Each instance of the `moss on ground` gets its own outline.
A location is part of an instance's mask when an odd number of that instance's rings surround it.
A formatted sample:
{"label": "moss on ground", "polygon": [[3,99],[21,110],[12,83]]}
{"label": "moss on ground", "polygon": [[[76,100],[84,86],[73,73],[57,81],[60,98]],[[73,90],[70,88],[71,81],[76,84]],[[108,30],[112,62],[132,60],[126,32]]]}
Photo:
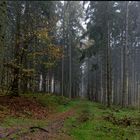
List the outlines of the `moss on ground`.
{"label": "moss on ground", "polygon": [[[76,116],[73,117],[65,121],[65,130],[66,128],[68,134],[73,136],[75,139],[76,140],[140,140],[140,113],[138,110],[126,109],[117,108],[117,110],[113,108],[107,108],[102,105],[97,103],[93,103],[88,101],[82,101],[78,110]],[[108,116],[112,116],[113,113],[113,118],[115,118],[115,122],[113,122],[110,120],[106,120],[105,117]],[[79,117],[88,118],[88,119],[79,122]],[[133,122],[130,124],[123,123],[125,122],[125,120]],[[83,115],[83,116],[81,116],[81,112],[85,112],[85,114],[82,114]],[[122,124],[117,122],[121,121],[123,120]],[[84,116],[84,115],[86,115],[88,116]]]}
{"label": "moss on ground", "polygon": [[[123,109],[119,107],[113,106],[112,108],[108,108],[98,103],[91,102],[86,100],[74,99],[76,100],[70,100],[64,97],[56,96],[52,94],[34,93],[36,94],[25,94],[20,96],[22,96],[37,100],[41,105],[50,109],[52,109],[51,108],[55,110],[55,112],[64,112],[70,109],[71,108],[78,106],[78,107],[74,109],[76,110],[76,114],[65,121],[64,126],[64,131],[65,133],[70,135],[76,140],[140,140],[140,113],[138,110],[127,108]],[[19,127],[23,127],[21,131],[26,132],[26,126],[38,126],[43,127],[47,126],[48,122],[47,117],[44,121],[44,119],[36,119],[17,117],[7,116],[4,120],[0,125],[2,128]],[[18,137],[18,134],[14,135],[12,136],[14,137]]]}

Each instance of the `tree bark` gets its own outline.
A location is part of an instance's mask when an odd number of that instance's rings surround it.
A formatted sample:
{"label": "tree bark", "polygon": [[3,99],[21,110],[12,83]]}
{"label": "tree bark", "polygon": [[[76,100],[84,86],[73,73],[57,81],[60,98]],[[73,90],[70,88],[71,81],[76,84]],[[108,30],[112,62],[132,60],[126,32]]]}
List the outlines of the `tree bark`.
{"label": "tree bark", "polygon": [[124,61],[123,66],[124,64],[123,73],[123,94],[122,105],[123,107],[127,107],[128,105],[128,56],[127,58],[128,54],[128,1],[126,1],[126,21],[125,36],[125,43],[123,53],[124,59],[123,63]]}

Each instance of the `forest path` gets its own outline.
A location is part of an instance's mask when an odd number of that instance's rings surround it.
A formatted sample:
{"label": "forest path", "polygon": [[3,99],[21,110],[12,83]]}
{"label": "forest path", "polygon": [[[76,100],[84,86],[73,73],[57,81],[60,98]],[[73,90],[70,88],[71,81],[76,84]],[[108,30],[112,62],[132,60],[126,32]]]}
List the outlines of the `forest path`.
{"label": "forest path", "polygon": [[49,122],[47,127],[45,128],[44,129],[44,130],[37,127],[33,127],[30,129],[38,130],[32,133],[29,133],[25,135],[22,135],[20,139],[18,140],[72,140],[72,137],[67,134],[65,134],[63,129],[64,123],[64,121],[70,117],[71,117],[75,114],[76,108],[79,106],[75,107],[74,107],[65,112],[61,113],[52,114],[48,116],[48,121],[49,119],[48,123]]}
{"label": "forest path", "polygon": [[[72,140],[71,136],[68,135],[64,127],[64,121],[70,117],[74,116],[75,115],[78,108],[80,108],[80,103],[74,102],[70,102],[70,104],[66,104],[64,101],[65,104],[59,107],[59,103],[57,103],[58,106],[58,110],[56,110],[57,107],[54,106],[54,110],[55,111],[51,111],[53,108],[49,109],[44,106],[38,102],[38,100],[22,97],[18,97],[10,99],[9,98],[8,96],[1,96],[0,101],[0,122],[2,122],[2,124],[0,124],[0,139],[5,140],[47,140],[45,139],[54,140]],[[46,102],[52,101],[61,102],[56,97],[49,96],[44,99],[49,99],[44,101]],[[62,102],[63,104],[63,100],[62,98]]]}
{"label": "forest path", "polygon": [[[55,113],[48,115],[47,120],[48,120],[48,124],[47,126],[42,128],[42,127],[31,126],[27,126],[17,127],[16,126],[8,129],[6,133],[3,131],[5,131],[2,127],[0,130],[0,139],[3,138],[7,140],[73,140],[71,136],[68,135],[65,131],[63,125],[64,127],[64,121],[69,118],[75,115],[76,111],[76,109],[80,106],[75,106],[64,112]],[[18,139],[17,137],[13,138],[13,135],[18,136]],[[24,132],[21,130],[26,129],[26,131]]]}

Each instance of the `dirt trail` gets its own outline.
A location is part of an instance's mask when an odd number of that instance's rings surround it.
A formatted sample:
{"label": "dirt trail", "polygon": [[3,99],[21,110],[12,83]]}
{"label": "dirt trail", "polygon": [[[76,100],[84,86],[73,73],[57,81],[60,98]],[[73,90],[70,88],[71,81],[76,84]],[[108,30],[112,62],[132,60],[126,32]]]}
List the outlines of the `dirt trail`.
{"label": "dirt trail", "polygon": [[42,128],[34,126],[32,127],[23,127],[28,130],[28,131],[24,133],[22,132],[22,128],[20,127],[9,128],[8,130],[4,130],[3,128],[0,128],[0,139],[2,138],[6,138],[8,140],[16,140],[11,136],[14,134],[19,136],[18,140],[72,140],[72,137],[65,133],[64,132],[63,128],[62,130],[64,123],[64,121],[70,117],[72,117],[75,113],[76,107],[74,107],[65,112],[61,113],[50,114],[47,118],[49,123],[48,124],[46,127]]}
{"label": "dirt trail", "polygon": [[74,115],[75,111],[76,108],[71,108],[71,109],[65,112],[61,113],[53,114],[48,116],[49,123],[47,127],[43,129],[45,129],[45,131],[42,130],[37,128],[35,132],[22,135],[20,139],[18,140],[72,140],[72,137],[67,134],[64,133],[62,129],[64,124],[64,121],[70,117],[72,117]]}
{"label": "dirt trail", "polygon": [[[45,128],[41,128],[34,126],[27,126],[29,125],[23,126],[15,126],[8,128],[4,128],[0,126],[0,139],[4,138],[8,140],[16,140],[13,138],[11,138],[15,135],[20,137],[19,140],[72,140],[72,139],[69,135],[64,133],[64,129],[62,129],[64,124],[64,121],[70,117],[72,117],[73,116],[78,105],[77,106],[70,109],[69,110],[62,113],[57,113],[49,112],[49,110],[44,107],[43,107],[35,100],[33,101],[27,98],[21,97],[10,98],[9,96],[1,96],[0,99],[0,105],[2,105],[0,109],[2,115],[0,115],[0,120],[3,121],[3,119],[8,115],[3,113],[3,111],[6,107],[6,113],[7,113],[11,116],[24,117],[28,116],[30,114],[26,114],[27,112],[31,112],[33,116],[33,118],[42,119],[40,120],[44,119],[48,121],[49,122],[47,126]],[[2,107],[4,106],[5,108]],[[27,132],[22,132],[25,131]]]}

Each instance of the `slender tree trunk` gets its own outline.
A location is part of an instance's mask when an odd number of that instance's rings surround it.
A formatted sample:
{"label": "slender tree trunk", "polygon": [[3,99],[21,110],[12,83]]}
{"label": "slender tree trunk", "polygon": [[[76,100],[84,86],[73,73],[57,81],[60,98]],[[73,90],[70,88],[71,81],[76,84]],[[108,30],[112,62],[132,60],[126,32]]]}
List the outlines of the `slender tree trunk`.
{"label": "slender tree trunk", "polygon": [[[63,11],[63,46],[62,50],[63,48],[62,52],[63,56],[62,57],[62,76],[61,79],[62,77],[61,82],[61,95],[64,96],[64,59],[65,51],[64,53],[65,45],[65,10],[64,8]],[[65,1],[64,3],[64,7],[65,9]]]}
{"label": "slender tree trunk", "polygon": [[111,77],[112,79],[111,75],[112,77],[111,72],[111,58],[110,54],[111,56],[110,47],[110,34],[109,27],[110,29],[109,25],[110,26],[108,21],[108,38],[107,53],[107,106],[110,107],[111,105],[111,96],[112,92],[111,94],[112,88],[112,80]]}
{"label": "slender tree trunk", "polygon": [[128,1],[126,1],[126,22],[125,37],[125,42],[123,54],[124,58],[123,65],[124,63],[123,74],[123,94],[122,105],[123,107],[127,107],[128,105],[128,60],[127,62],[128,58],[127,55],[128,57]]}
{"label": "slender tree trunk", "polygon": [[[71,35],[70,22],[69,17],[68,19],[69,33],[69,98],[73,97],[72,96],[71,90],[72,88],[72,67],[71,63],[72,65],[72,60],[71,55],[72,57],[71,53],[71,49],[72,45],[71,38],[72,36]],[[69,7],[70,10],[70,1],[68,5]],[[69,14],[69,16],[70,16],[70,15]]]}
{"label": "slender tree trunk", "polygon": [[6,20],[7,10],[6,12],[7,4],[6,0],[1,0],[0,3],[0,15],[1,13],[0,18],[0,90],[2,90],[2,92],[3,92],[2,88],[3,90],[3,85],[5,78],[4,80],[5,75],[4,62],[4,50],[5,46],[4,48],[5,44],[5,37],[6,23],[5,25]]}
{"label": "slender tree trunk", "polygon": [[16,30],[15,45],[15,57],[14,55],[15,60],[15,64],[16,66],[13,71],[13,81],[11,87],[11,95],[16,96],[20,95],[19,94],[19,83],[20,71],[19,66],[20,56],[19,52],[20,46],[20,42],[19,44],[20,40],[20,18],[21,14],[20,11],[21,13],[21,8],[19,4],[17,2],[16,6],[17,8],[16,15],[17,13],[16,18]]}

